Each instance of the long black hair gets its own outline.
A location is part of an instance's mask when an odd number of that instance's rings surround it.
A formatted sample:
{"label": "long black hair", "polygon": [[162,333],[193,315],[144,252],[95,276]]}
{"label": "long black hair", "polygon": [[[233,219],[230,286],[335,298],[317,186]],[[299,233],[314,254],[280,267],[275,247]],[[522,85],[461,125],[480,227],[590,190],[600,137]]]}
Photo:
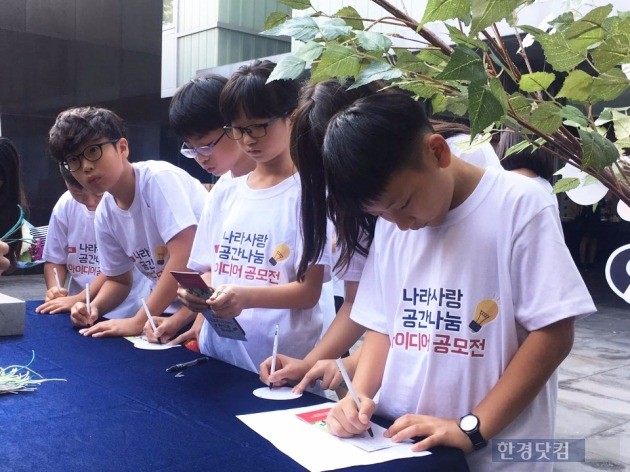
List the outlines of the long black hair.
{"label": "long black hair", "polygon": [[[5,137],[0,137],[0,237],[6,234],[18,221],[20,214],[18,204],[23,208],[26,217],[28,215],[28,208],[26,202],[25,194],[21,176],[21,164],[19,155],[12,141]],[[18,241],[10,244],[7,256],[11,264],[12,269],[15,265],[15,261],[19,256],[22,243]],[[9,235],[7,235],[7,239],[21,239],[21,226]]]}
{"label": "long black hair", "polygon": [[[332,117],[339,111],[360,98],[375,93],[385,85],[380,82],[374,82],[368,85],[348,90],[349,83],[342,84],[336,79],[330,79],[303,87],[298,98],[298,106],[292,117],[292,122],[290,146],[292,160],[298,169],[301,182],[301,203],[303,251],[298,270],[298,280],[302,280],[307,269],[319,259],[323,252],[327,243],[327,215],[331,219],[336,227],[344,223],[336,220],[335,208],[327,208],[326,197],[326,181],[321,150],[327,125]],[[354,252],[367,255],[376,218],[367,214],[356,223],[356,234],[365,236],[353,241],[350,254],[338,263],[338,267],[346,268]]]}

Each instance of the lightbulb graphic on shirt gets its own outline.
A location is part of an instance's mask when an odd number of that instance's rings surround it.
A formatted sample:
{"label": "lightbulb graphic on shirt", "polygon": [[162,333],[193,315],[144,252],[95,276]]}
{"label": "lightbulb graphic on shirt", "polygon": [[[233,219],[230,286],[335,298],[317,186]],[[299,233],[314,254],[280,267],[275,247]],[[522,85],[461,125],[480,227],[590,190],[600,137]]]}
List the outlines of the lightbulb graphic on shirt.
{"label": "lightbulb graphic on shirt", "polygon": [[168,255],[168,250],[166,246],[159,246],[155,248],[154,252],[157,260],[157,264],[160,265],[164,265],[166,256]]}
{"label": "lightbulb graphic on shirt", "polygon": [[486,299],[479,302],[476,307],[473,321],[470,322],[469,327],[474,333],[478,332],[481,328],[494,320],[498,316],[499,310],[497,303],[493,300]]}
{"label": "lightbulb graphic on shirt", "polygon": [[290,249],[288,245],[284,243],[275,246],[273,256],[268,261],[274,266],[279,262],[286,260],[290,255]]}

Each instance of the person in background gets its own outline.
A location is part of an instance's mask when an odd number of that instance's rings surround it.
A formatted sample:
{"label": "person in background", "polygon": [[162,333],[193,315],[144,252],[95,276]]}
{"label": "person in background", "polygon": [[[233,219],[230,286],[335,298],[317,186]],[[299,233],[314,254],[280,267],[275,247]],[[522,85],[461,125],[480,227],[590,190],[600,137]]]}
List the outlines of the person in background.
{"label": "person in background", "polygon": [[[8,248],[2,256],[9,261],[9,265],[3,270],[9,272],[13,270],[22,252],[22,224],[24,217],[28,217],[28,210],[21,173],[21,165],[19,153],[11,140],[5,137],[0,137],[0,238],[4,241],[12,241],[7,244]],[[22,208],[21,212],[18,204]]]}
{"label": "person in background", "polygon": [[[74,305],[79,302],[86,303],[85,287],[89,284],[91,298],[95,297],[106,279],[106,275],[100,274],[99,257],[94,226],[95,211],[103,195],[85,189],[81,186],[70,171],[60,164],[59,169],[65,183],[67,190],[60,198],[53,209],[48,228],[48,233],[44,250],[44,273],[47,289],[44,303],[36,308],[36,312],[53,314],[69,312]],[[140,299],[148,297],[151,286],[150,280],[134,267],[133,282],[130,294],[120,305],[109,312],[100,314],[109,319],[132,317],[141,306]],[[67,290],[65,287],[67,275],[71,278]]]}

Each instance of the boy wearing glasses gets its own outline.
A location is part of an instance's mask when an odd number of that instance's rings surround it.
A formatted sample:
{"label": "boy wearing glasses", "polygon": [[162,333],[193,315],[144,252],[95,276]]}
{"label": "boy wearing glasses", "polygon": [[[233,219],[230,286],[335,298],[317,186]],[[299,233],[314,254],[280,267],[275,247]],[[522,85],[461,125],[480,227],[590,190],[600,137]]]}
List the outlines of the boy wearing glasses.
{"label": "boy wearing glasses", "polygon": [[[94,225],[95,211],[103,195],[92,192],[82,187],[67,168],[60,164],[59,168],[68,190],[59,198],[54,208],[50,219],[43,257],[45,261],[44,272],[47,289],[45,296],[45,303],[36,308],[36,312],[55,314],[69,312],[77,302],[85,302],[86,298],[85,286],[89,283],[91,296],[95,296],[106,279],[100,270],[95,230]],[[141,305],[140,299],[149,296],[151,283],[134,267],[133,285],[130,294],[124,302],[109,313],[100,313],[109,319],[130,317],[135,314]],[[68,289],[64,288],[67,275],[70,279]]]}
{"label": "boy wearing glasses", "polygon": [[91,107],[69,109],[59,114],[49,134],[49,148],[53,157],[68,169],[82,186],[91,192],[103,195],[95,216],[95,232],[99,250],[100,268],[106,279],[97,295],[92,300],[90,314],[84,302],[75,304],[71,311],[72,322],[78,326],[90,326],[83,335],[97,337],[139,335],[142,331],[147,317],[142,307],[130,318],[110,320],[94,325],[97,318],[120,304],[129,294],[132,283],[134,266],[155,284],[146,302],[152,315],[187,309],[174,302],[178,285],[169,272],[173,270],[185,270],[196,228],[207,192],[200,182],[182,170],[166,162],[148,161],[131,164],[128,159],[130,150],[121,118],[110,110]]}
{"label": "boy wearing glasses", "polygon": [[[184,156],[195,160],[207,172],[220,177],[219,182],[224,182],[229,179],[247,174],[255,168],[255,161],[242,152],[237,142],[227,138],[223,128],[225,122],[219,109],[219,97],[228,79],[218,75],[208,74],[193,79],[181,87],[172,98],[169,109],[169,124],[179,138],[184,141],[180,153]],[[194,315],[188,318],[183,311],[168,318],[155,317],[154,321],[158,327],[154,334],[146,321],[144,330],[149,340],[156,341],[158,337],[163,342],[169,341],[181,328],[194,319]]]}

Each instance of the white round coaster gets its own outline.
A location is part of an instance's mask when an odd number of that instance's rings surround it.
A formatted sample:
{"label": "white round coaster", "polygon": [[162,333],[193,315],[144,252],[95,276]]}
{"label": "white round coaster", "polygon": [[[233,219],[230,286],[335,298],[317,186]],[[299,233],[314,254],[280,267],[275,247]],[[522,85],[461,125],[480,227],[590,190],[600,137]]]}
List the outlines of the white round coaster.
{"label": "white round coaster", "polygon": [[253,394],[260,398],[274,400],[288,400],[298,398],[302,396],[302,394],[296,394],[292,392],[292,388],[288,387],[277,387],[271,389],[267,386],[253,390]]}

